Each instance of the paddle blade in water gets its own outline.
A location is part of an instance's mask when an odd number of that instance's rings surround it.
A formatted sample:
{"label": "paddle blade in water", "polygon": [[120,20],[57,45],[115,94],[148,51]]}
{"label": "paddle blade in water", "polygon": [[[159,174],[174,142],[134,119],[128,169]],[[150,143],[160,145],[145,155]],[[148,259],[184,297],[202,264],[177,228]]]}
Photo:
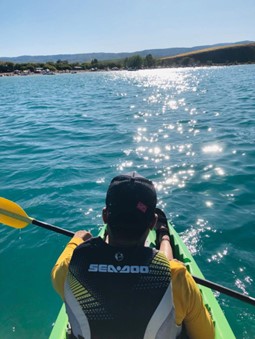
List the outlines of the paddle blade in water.
{"label": "paddle blade in water", "polygon": [[29,224],[31,224],[33,219],[29,217],[23,209],[17,204],[7,199],[0,197],[0,223],[16,228],[23,228],[27,226]]}

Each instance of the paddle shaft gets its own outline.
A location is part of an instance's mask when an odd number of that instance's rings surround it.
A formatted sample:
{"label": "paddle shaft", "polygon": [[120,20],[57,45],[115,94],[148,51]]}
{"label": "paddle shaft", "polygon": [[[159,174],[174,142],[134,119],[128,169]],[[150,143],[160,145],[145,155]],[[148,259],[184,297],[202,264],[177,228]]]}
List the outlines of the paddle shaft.
{"label": "paddle shaft", "polygon": [[[250,297],[242,294],[233,290],[205,279],[202,279],[198,277],[194,276],[192,276],[195,281],[199,284],[206,287],[213,289],[221,293],[223,293],[227,295],[255,306],[255,298]],[[74,236],[74,232],[69,231],[65,229],[55,226],[33,219],[32,224],[42,227],[67,236],[72,237]]]}
{"label": "paddle shaft", "polygon": [[197,283],[204,286],[215,290],[221,293],[223,293],[227,295],[255,306],[255,298],[248,296],[242,294],[231,289],[227,288],[223,286],[207,280],[206,279],[202,279],[198,277],[194,276],[192,276],[193,278],[196,282]]}
{"label": "paddle shaft", "polygon": [[39,221],[35,219],[32,219],[32,224],[55,232],[58,233],[71,237],[73,237],[74,236],[74,232],[70,231],[67,230],[50,224]]}

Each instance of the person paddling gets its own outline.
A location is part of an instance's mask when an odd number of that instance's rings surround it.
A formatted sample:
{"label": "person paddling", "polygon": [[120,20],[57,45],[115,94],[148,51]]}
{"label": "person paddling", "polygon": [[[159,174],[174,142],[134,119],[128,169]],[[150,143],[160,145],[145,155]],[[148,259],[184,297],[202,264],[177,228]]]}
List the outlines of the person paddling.
{"label": "person paddling", "polygon": [[[60,256],[52,270],[52,280],[54,288],[64,300],[73,335],[77,338],[126,339],[156,338],[161,339],[178,337],[184,328],[190,338],[214,338],[214,327],[211,317],[203,303],[200,292],[195,282],[182,263],[173,260],[173,256],[165,214],[160,209],[156,208],[157,198],[155,187],[151,181],[134,172],[124,175],[119,175],[112,179],[106,195],[106,205],[102,213],[103,220],[107,227],[107,239],[93,236],[87,231],[77,231]],[[150,230],[156,227],[157,239],[157,249],[146,247],[145,242]]]}

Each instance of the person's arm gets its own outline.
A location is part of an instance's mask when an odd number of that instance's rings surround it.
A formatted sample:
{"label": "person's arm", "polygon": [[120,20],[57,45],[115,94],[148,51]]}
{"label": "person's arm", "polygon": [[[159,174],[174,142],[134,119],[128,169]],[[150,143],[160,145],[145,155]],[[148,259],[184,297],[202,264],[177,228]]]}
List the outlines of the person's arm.
{"label": "person's arm", "polygon": [[64,298],[64,283],[67,275],[68,269],[74,249],[79,245],[92,237],[90,233],[85,231],[77,231],[74,236],[67,245],[54,266],[51,273],[52,282],[53,286],[56,291],[61,297],[63,300]]}
{"label": "person's arm", "polygon": [[164,253],[168,260],[173,260],[173,253],[172,248],[170,243],[170,239],[169,235],[163,235],[161,239],[160,240],[160,244],[159,251],[163,253]]}
{"label": "person's arm", "polygon": [[172,280],[173,296],[176,314],[176,322],[179,326],[183,322],[190,338],[199,339],[213,339],[215,334],[214,333],[214,326],[210,315],[208,311],[203,302],[201,294],[197,285],[190,274],[183,265],[177,262],[171,261],[170,260],[170,264],[172,272]]}

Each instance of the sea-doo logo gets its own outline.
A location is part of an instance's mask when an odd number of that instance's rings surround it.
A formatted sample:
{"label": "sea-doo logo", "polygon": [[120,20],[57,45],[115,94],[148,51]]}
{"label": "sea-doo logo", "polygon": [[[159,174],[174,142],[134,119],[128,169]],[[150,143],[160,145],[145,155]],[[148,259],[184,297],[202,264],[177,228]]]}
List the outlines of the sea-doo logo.
{"label": "sea-doo logo", "polygon": [[91,272],[110,273],[121,273],[144,274],[149,273],[149,267],[147,266],[139,266],[133,265],[129,266],[129,265],[122,266],[118,266],[102,264],[90,264],[88,271]]}
{"label": "sea-doo logo", "polygon": [[115,255],[115,259],[118,261],[122,261],[124,258],[124,257],[123,253],[119,252],[118,251]]}

